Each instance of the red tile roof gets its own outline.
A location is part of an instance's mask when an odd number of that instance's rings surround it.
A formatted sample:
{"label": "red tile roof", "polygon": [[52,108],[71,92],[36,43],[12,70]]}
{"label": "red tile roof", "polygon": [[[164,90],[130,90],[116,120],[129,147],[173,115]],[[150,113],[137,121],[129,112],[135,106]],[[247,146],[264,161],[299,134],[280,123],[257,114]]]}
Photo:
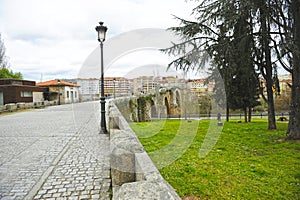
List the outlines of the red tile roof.
{"label": "red tile roof", "polygon": [[[58,80],[51,80],[49,81],[36,83],[36,86],[58,86]],[[75,84],[61,80],[60,81],[60,86],[65,86],[76,87],[80,87],[76,84]]]}

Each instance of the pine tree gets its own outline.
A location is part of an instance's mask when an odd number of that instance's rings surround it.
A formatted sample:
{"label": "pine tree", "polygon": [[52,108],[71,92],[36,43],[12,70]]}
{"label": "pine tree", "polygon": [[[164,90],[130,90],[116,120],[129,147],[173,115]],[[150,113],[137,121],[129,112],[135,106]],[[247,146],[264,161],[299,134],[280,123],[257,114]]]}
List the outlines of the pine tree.
{"label": "pine tree", "polygon": [[[250,110],[253,106],[257,105],[257,101],[258,81],[257,74],[254,69],[254,65],[252,55],[253,47],[252,24],[250,20],[252,5],[249,1],[216,1],[203,1],[199,6],[194,9],[194,14],[198,15],[197,22],[187,21],[183,19],[179,19],[181,23],[181,27],[174,27],[170,29],[181,35],[186,39],[180,44],[176,44],[171,48],[165,50],[170,53],[183,55],[170,64],[178,68],[186,70],[195,69],[199,68],[207,59],[208,55],[212,58],[213,70],[211,78],[216,79],[216,89],[214,97],[219,104],[227,107],[226,118],[228,121],[229,112],[229,108],[237,109]],[[227,103],[221,97],[225,96],[221,88],[220,90],[218,81],[223,81],[225,88]],[[218,71],[222,79],[218,78]],[[247,113],[244,118],[247,119]]]}
{"label": "pine tree", "polygon": [[[178,68],[186,70],[197,69],[210,56],[216,65],[215,69],[219,70],[224,81],[228,103],[228,108],[242,101],[252,106],[248,106],[248,112],[251,111],[251,107],[257,105],[257,88],[259,84],[257,72],[259,71],[259,76],[265,79],[266,83],[267,95],[266,97],[261,93],[268,104],[268,129],[276,129],[275,113],[273,96],[274,78],[274,72],[273,67],[280,64],[284,65],[286,59],[292,58],[285,52],[289,52],[289,47],[285,43],[288,38],[285,38],[285,27],[289,28],[286,21],[286,11],[284,5],[284,0],[210,0],[202,1],[193,11],[197,21],[193,22],[178,18],[181,26],[170,28],[177,34],[181,35],[184,40],[181,44],[174,44],[171,48],[164,50],[171,54],[181,55],[179,58],[170,64]],[[238,97],[243,95],[233,93],[241,91],[231,87],[233,82],[232,77],[236,74],[235,84],[249,85],[248,94],[252,94],[252,100],[248,103],[244,100],[234,100],[234,95]],[[243,48],[243,44],[249,44],[249,49]],[[245,72],[248,72],[248,76],[241,75]],[[239,70],[245,71],[241,74]]]}

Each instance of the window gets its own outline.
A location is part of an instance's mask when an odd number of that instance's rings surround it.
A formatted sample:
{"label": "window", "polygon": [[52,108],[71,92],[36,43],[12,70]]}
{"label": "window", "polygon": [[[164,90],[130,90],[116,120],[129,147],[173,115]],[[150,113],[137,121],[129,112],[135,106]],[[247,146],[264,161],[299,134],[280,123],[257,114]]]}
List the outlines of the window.
{"label": "window", "polygon": [[77,92],[75,90],[75,98],[77,98]]}
{"label": "window", "polygon": [[32,97],[32,95],[33,97],[32,92],[25,91],[21,91],[21,97]]}
{"label": "window", "polygon": [[69,98],[69,91],[67,91],[67,98]]}
{"label": "window", "polygon": [[23,85],[22,82],[23,81],[14,80],[10,83],[13,85]]}

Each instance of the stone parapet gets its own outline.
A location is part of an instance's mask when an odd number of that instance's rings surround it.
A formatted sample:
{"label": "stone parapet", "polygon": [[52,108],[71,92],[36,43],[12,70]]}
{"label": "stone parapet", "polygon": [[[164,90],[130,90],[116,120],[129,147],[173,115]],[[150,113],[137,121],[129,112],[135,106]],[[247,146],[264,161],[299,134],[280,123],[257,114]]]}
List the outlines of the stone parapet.
{"label": "stone parapet", "polygon": [[156,199],[160,200],[164,199],[173,200],[180,200],[180,198],[174,189],[165,181],[139,141],[136,135],[132,130],[127,122],[118,109],[116,105],[118,100],[109,102],[108,118],[110,134],[111,165],[111,172],[113,195],[113,200],[132,200],[136,199],[137,200],[141,199],[145,200]]}

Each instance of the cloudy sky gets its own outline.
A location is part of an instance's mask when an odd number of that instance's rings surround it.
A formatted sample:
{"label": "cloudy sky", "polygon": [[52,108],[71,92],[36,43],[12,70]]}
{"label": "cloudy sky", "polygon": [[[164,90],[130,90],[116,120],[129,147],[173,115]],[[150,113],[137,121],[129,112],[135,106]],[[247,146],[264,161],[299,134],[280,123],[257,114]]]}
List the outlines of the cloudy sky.
{"label": "cloudy sky", "polygon": [[[0,0],[0,30],[2,38],[6,47],[6,51],[12,70],[21,72],[25,77],[23,78],[38,81],[59,78],[76,78],[80,70],[87,59],[95,50],[99,45],[95,28],[99,21],[103,21],[108,28],[106,45],[109,45],[109,40],[117,37],[121,34],[138,29],[152,28],[153,29],[165,29],[169,27],[179,25],[172,15],[190,19],[190,15],[196,4],[192,1],[178,0],[77,0]],[[113,76],[117,76],[122,75],[118,69],[124,65],[135,65],[137,67],[149,64],[155,64],[164,65],[169,62],[165,55],[159,55],[151,49],[147,50],[144,49],[121,56],[111,64],[111,68],[106,70],[107,74]]]}

